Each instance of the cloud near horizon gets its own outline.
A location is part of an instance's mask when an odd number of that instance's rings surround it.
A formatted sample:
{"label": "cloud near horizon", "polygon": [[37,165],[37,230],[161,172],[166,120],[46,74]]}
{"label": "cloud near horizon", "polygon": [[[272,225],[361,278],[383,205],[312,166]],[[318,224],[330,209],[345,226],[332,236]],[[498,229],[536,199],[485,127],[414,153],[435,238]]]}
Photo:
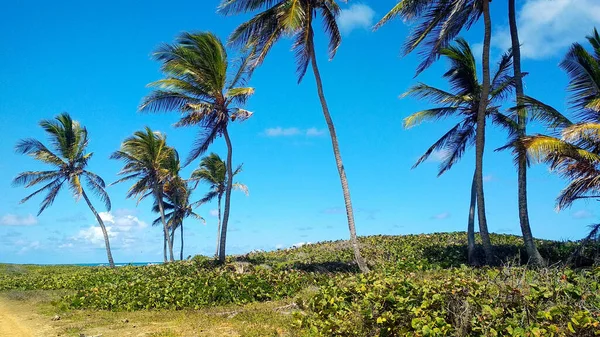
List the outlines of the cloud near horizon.
{"label": "cloud near horizon", "polygon": [[[557,56],[562,56],[570,45],[575,42],[584,40],[585,36],[591,34],[593,27],[600,24],[600,0],[528,0],[520,9],[517,16],[522,57],[537,60]],[[508,50],[511,46],[510,30],[507,26],[495,28],[496,33],[493,34],[492,45],[501,52]]]}
{"label": "cloud near horizon", "polygon": [[340,30],[342,34],[348,34],[356,29],[362,29],[369,30],[373,27],[373,23],[375,12],[372,8],[365,4],[355,4],[347,8],[342,10],[337,20],[338,25]]}

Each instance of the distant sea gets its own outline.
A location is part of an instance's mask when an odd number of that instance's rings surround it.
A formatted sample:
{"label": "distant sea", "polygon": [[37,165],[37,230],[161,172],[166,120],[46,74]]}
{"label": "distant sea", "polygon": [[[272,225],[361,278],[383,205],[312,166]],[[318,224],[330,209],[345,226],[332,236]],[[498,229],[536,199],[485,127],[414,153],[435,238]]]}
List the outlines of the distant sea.
{"label": "distant sea", "polygon": [[[116,268],[117,267],[128,266],[128,265],[135,266],[144,266],[161,264],[164,262],[136,262],[134,263],[115,263]],[[107,263],[86,263],[82,264],[67,264],[70,265],[80,266],[91,267],[96,267],[107,266],[108,268],[109,264]]]}

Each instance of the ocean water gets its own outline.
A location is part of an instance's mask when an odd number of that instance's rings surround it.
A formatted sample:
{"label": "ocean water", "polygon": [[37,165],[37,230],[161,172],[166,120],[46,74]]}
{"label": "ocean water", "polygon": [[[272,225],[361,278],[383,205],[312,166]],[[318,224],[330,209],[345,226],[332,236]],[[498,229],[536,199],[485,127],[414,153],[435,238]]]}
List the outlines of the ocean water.
{"label": "ocean water", "polygon": [[[133,262],[131,263],[115,263],[115,267],[130,266],[128,265],[135,266],[145,266],[161,264],[164,262]],[[110,265],[107,263],[86,263],[82,264],[71,264],[74,265],[78,266],[95,267],[99,267],[104,266],[108,267]]]}

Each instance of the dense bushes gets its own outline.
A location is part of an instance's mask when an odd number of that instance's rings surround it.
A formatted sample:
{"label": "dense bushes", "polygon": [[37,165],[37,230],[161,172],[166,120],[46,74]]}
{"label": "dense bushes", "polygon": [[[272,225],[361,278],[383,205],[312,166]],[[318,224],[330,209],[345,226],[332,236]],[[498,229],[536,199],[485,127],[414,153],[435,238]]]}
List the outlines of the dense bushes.
{"label": "dense bushes", "polygon": [[386,275],[379,273],[332,279],[312,298],[299,304],[309,314],[297,314],[297,325],[306,329],[314,336],[576,336],[580,337],[600,335],[600,270],[576,272],[558,269],[539,271],[532,271],[521,268],[485,269],[452,269],[410,273],[391,272]]}

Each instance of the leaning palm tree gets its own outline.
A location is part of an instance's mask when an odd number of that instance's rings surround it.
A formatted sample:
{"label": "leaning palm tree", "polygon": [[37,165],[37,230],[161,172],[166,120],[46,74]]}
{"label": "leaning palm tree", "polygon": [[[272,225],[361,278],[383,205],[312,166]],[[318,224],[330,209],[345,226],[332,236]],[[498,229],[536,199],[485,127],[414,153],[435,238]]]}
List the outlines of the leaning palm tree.
{"label": "leaning palm tree", "polygon": [[[408,90],[403,96],[411,96],[429,101],[439,106],[414,113],[404,120],[404,128],[410,128],[426,121],[433,121],[453,117],[459,117],[458,122],[429,148],[417,161],[413,168],[424,162],[435,152],[443,153],[443,159],[439,166],[438,176],[442,175],[461,159],[466,149],[474,144],[475,140],[478,113],[482,90],[477,74],[475,58],[467,41],[461,38],[457,38],[455,46],[444,47],[439,53],[450,61],[450,67],[443,77],[449,80],[451,90],[447,91],[420,83]],[[512,57],[511,53],[506,53],[500,59],[497,70],[494,74],[488,101],[487,116],[492,116],[498,113],[500,104],[514,86],[515,82],[513,77],[509,76]],[[475,252],[475,236],[474,231],[476,196],[475,176],[471,185],[471,196],[468,223],[468,260],[470,264],[477,264]]]}
{"label": "leaning palm tree", "polygon": [[[199,168],[193,171],[190,180],[192,182],[196,182],[196,188],[199,182],[204,182],[210,186],[209,192],[200,200],[194,204],[205,204],[217,198],[218,212],[218,223],[216,249],[215,256],[218,256],[221,231],[221,203],[222,197],[226,190],[227,182],[226,170],[227,164],[215,153],[211,153],[211,154],[203,158],[200,163]],[[240,183],[233,183],[232,188],[243,191],[248,196],[248,190],[247,186]],[[242,171],[242,167],[240,164],[233,172],[234,177]]]}
{"label": "leaning palm tree", "polygon": [[43,191],[47,193],[41,204],[38,215],[51,206],[64,184],[68,186],[76,199],[83,197],[98,222],[103,234],[108,260],[110,267],[115,267],[110,247],[109,235],[102,219],[91,202],[82,184],[82,179],[86,182],[88,189],[98,196],[105,205],[108,212],[112,208],[109,197],[105,190],[105,182],[101,177],[86,169],[93,153],[86,153],[88,142],[88,136],[87,129],[71,118],[66,112],[58,116],[53,120],[41,120],[40,125],[50,138],[51,148],[46,147],[42,142],[32,138],[21,140],[16,147],[17,153],[26,154],[43,163],[53,166],[54,170],[40,171],[29,171],[20,173],[13,181],[13,185],[23,185],[27,188],[43,183],[43,187],[21,200],[21,204]]}
{"label": "leaning palm tree", "polygon": [[483,14],[484,20],[484,36],[482,60],[482,92],[478,114],[475,144],[476,150],[476,158],[475,179],[478,215],[479,226],[487,263],[491,264],[495,262],[495,258],[490,239],[488,234],[483,183],[483,156],[485,144],[485,130],[486,114],[490,89],[490,66],[491,20],[489,8],[489,0],[402,0],[385,15],[375,27],[377,29],[395,17],[399,17],[407,21],[417,21],[416,27],[412,32],[405,45],[404,51],[406,55],[422,45],[422,54],[424,61],[417,67],[417,75],[439,58],[441,50],[449,44],[460,32],[464,28],[469,29]]}
{"label": "leaning palm tree", "polygon": [[230,66],[226,49],[217,37],[211,33],[200,33],[196,34],[184,33],[178,37],[175,45],[164,44],[154,53],[154,57],[162,63],[162,70],[166,77],[148,85],[157,89],[145,98],[139,107],[140,111],[156,112],[161,111],[178,111],[184,115],[175,126],[198,126],[201,131],[185,163],[187,165],[207,150],[216,138],[224,136],[227,147],[227,182],[225,194],[225,204],[220,244],[219,261],[225,262],[226,235],[230,211],[231,190],[233,181],[233,173],[231,169],[232,157],[232,145],[228,130],[230,121],[242,121],[250,117],[252,113],[239,107],[245,103],[254,92],[253,88],[245,87],[249,72],[249,66],[252,56],[242,57],[238,65]]}
{"label": "leaning palm tree", "polygon": [[[521,229],[525,247],[529,258],[529,263],[535,266],[540,266],[545,263],[535,244],[529,220],[527,194],[527,172],[528,164],[526,150],[521,147],[516,147],[516,160],[518,175],[518,209]],[[513,59],[513,72],[515,79],[515,99],[518,109],[515,117],[516,123],[516,137],[524,137],[526,133],[527,110],[523,106],[524,89],[523,84],[523,73],[521,69],[521,61],[520,44],[516,19],[516,15],[515,0],[508,0],[508,7],[509,23],[512,47]]]}
{"label": "leaning palm tree", "polygon": [[[137,131],[123,142],[120,149],[111,155],[111,159],[122,160],[125,164],[119,175],[125,176],[113,183],[114,184],[131,180],[136,180],[127,193],[127,198],[136,197],[139,202],[148,196],[152,195],[158,206],[161,219],[163,226],[165,239],[169,237],[169,230],[165,215],[163,199],[165,185],[169,180],[172,174],[170,165],[172,157],[176,155],[175,150],[167,145],[165,135],[159,132],[154,132],[148,127],[141,131]],[[173,247],[171,240],[167,240],[170,255],[169,260],[174,261]]]}
{"label": "leaning palm tree", "polygon": [[356,234],[353,210],[348,184],[335,129],[325,97],[321,78],[318,67],[315,49],[313,23],[320,12],[329,43],[329,58],[333,59],[341,42],[341,36],[335,19],[341,12],[336,0],[223,0],[219,7],[219,12],[226,15],[246,13],[256,11],[261,11],[248,21],[239,26],[232,34],[229,39],[231,44],[252,50],[256,57],[252,67],[258,67],[263,61],[273,46],[280,38],[288,36],[294,39],[293,49],[296,54],[298,81],[302,81],[310,63],[316,80],[317,90],[323,112],[330,135],[335,159],[342,187],[346,210],[350,235],[356,261],[361,271],[368,272],[368,267],[361,255]]}

